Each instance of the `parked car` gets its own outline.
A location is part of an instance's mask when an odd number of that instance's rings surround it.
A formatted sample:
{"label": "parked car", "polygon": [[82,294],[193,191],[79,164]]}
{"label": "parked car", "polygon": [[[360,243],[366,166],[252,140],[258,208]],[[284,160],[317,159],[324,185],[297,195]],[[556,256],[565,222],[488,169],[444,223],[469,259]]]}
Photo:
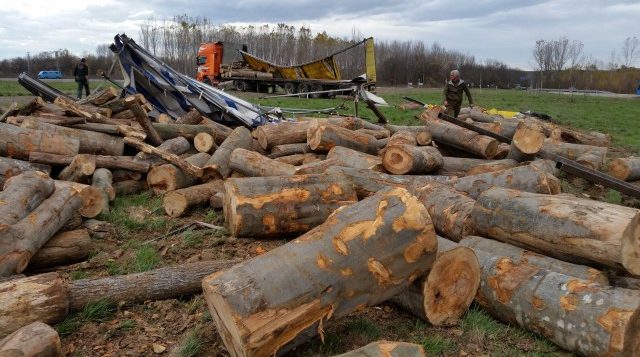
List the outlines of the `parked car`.
{"label": "parked car", "polygon": [[58,70],[52,71],[40,71],[38,74],[38,79],[59,79],[63,76],[61,71],[56,71]]}

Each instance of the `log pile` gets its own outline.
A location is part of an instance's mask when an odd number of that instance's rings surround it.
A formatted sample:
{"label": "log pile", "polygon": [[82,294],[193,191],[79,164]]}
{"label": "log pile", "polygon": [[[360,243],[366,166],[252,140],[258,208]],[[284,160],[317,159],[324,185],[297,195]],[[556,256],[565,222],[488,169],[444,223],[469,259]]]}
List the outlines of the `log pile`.
{"label": "log pile", "polygon": [[[35,321],[53,324],[100,297],[130,302],[160,299],[202,291],[223,343],[231,356],[264,356],[287,352],[321,333],[324,326],[359,309],[389,300],[433,325],[455,325],[474,300],[496,318],[542,334],[564,348],[583,355],[634,353],[640,349],[640,292],[611,285],[603,269],[614,275],[611,283],[640,277],[640,212],[635,209],[562,194],[553,161],[533,161],[542,149],[601,169],[606,161],[606,137],[594,133],[584,134],[533,118],[507,119],[471,111],[467,120],[514,139],[510,145],[500,145],[497,140],[437,119],[437,108],[424,111],[420,126],[379,126],[354,117],[302,118],[298,121],[264,125],[252,131],[243,127],[231,129],[207,119],[194,109],[182,117],[154,116],[143,96],[118,98],[107,90],[79,103],[62,98],[47,107],[58,112],[55,116],[42,114],[42,102],[0,124],[0,182],[0,276],[11,280],[0,282],[0,299],[13,309],[0,320],[0,350],[29,333],[37,345],[15,348],[59,348],[59,340]],[[296,238],[271,251],[246,261],[204,262],[125,276],[71,282],[59,273],[19,276],[85,260],[94,240],[109,234],[94,217],[107,218],[114,198],[145,190],[162,196],[165,214],[175,219],[202,205],[222,210],[226,228],[233,237],[260,239]],[[640,179],[638,158],[620,158],[608,164],[612,176],[631,181]],[[388,353],[403,346],[383,341],[364,349]],[[590,331],[587,339],[578,331]]]}

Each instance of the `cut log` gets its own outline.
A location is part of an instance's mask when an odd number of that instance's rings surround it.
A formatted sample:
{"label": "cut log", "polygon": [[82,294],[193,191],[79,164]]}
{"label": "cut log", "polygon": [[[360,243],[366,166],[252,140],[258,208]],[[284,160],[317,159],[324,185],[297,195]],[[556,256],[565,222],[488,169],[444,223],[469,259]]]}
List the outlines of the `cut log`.
{"label": "cut log", "polygon": [[94,92],[90,96],[80,100],[76,103],[81,104],[85,104],[89,103],[96,106],[100,106],[116,98],[120,95],[119,91],[114,87],[108,86],[101,90]]}
{"label": "cut log", "polygon": [[378,151],[377,140],[372,136],[355,132],[351,130],[334,125],[317,121],[312,121],[309,125],[307,133],[307,143],[312,150],[317,151],[328,151],[336,146],[342,146],[366,153],[376,155]]}
{"label": "cut log", "polygon": [[[126,109],[112,116],[112,119],[122,119],[135,121],[135,117],[134,113],[130,109]],[[124,100],[123,98],[123,102],[124,104]]]}
{"label": "cut log", "polygon": [[269,252],[238,264],[226,271],[203,278],[203,293],[222,339],[231,356],[268,356],[283,352],[308,339],[318,332],[318,327],[330,322],[329,317],[340,318],[360,308],[377,304],[402,291],[430,268],[435,258],[437,247],[434,230],[425,208],[406,190],[398,188],[384,190],[369,198],[337,210],[320,226],[292,241]]}
{"label": "cut log", "polygon": [[63,127],[34,120],[27,119],[20,125],[24,128],[40,130],[51,133],[68,137],[77,138],[80,144],[79,149],[79,153],[96,154],[116,156],[123,155],[124,149],[124,143],[122,138],[92,131]]}
{"label": "cut log", "polygon": [[[413,174],[430,173],[436,171],[444,165],[443,158],[439,151],[435,148],[430,146],[417,146],[405,144],[388,145],[382,158],[382,162],[385,169],[389,172],[396,175]],[[394,139],[399,134],[394,134],[390,141]]]}
{"label": "cut log", "polygon": [[546,152],[552,153],[557,155],[562,156],[571,160],[575,160],[579,157],[587,153],[592,153],[602,158],[601,162],[603,163],[607,153],[607,148],[605,147],[594,146],[588,145],[574,144],[562,142],[554,142],[546,139],[543,149]]}
{"label": "cut log", "polygon": [[90,235],[86,229],[79,229],[70,231],[59,233],[49,239],[45,245],[40,248],[32,258],[28,266],[28,270],[65,265],[85,260],[88,257],[92,247]]}
{"label": "cut log", "polygon": [[91,123],[85,123],[83,124],[76,124],[71,126],[72,128],[77,129],[96,132],[113,135],[117,136],[121,134],[118,130],[118,125],[111,124]]}
{"label": "cut log", "polygon": [[[191,145],[187,139],[183,137],[178,137],[164,141],[162,145],[157,148],[176,155],[181,155],[187,152],[191,149]],[[140,152],[135,156],[134,161],[149,164],[150,167],[155,166],[166,164],[167,162],[160,157],[142,152]]]}
{"label": "cut log", "polygon": [[609,281],[605,273],[599,270],[583,265],[574,264],[556,259],[517,247],[513,245],[490,239],[469,235],[460,240],[459,245],[470,248],[476,251],[480,250],[490,255],[497,256],[510,259],[515,264],[527,263],[545,270],[561,272],[566,275],[605,286],[609,286]]}
{"label": "cut log", "polygon": [[339,166],[350,167],[361,169],[369,169],[378,171],[382,171],[382,161],[380,157],[367,154],[347,148],[339,146],[336,146],[331,149],[327,155],[327,159],[336,159]]}
{"label": "cut log", "polygon": [[92,186],[74,182],[55,180],[56,190],[58,190],[67,187],[74,189],[79,195],[82,201],[81,207],[79,211],[82,217],[91,218],[95,217],[100,213],[103,206],[104,206],[102,193],[97,188]]}
{"label": "cut log", "polygon": [[542,149],[546,137],[541,126],[523,121],[519,123],[510,146],[509,151],[507,155],[507,159],[511,159],[520,162],[533,160],[538,152]]}
{"label": "cut log", "polygon": [[138,101],[137,97],[133,96],[126,97],[124,102],[128,109],[132,111],[138,123],[141,125],[150,141],[154,146],[158,146],[162,144],[163,140],[155,129],[152,125],[150,121],[146,111],[142,107]]}
{"label": "cut log", "polygon": [[120,169],[116,169],[110,172],[112,172],[112,182],[116,183],[117,182],[125,181],[130,180],[140,181],[142,179],[143,175],[142,173],[134,171]]}
{"label": "cut log", "polygon": [[108,119],[111,115],[111,110],[107,108],[98,108],[93,106],[77,104],[77,103],[63,96],[59,96],[54,99],[54,103],[60,107],[78,116],[84,117],[87,121],[97,123],[107,123]]}
{"label": "cut log", "polygon": [[381,341],[372,342],[365,346],[346,353],[334,356],[335,357],[425,357],[426,355],[424,349],[421,345],[405,342],[395,342],[380,340]]}
{"label": "cut log", "polygon": [[216,209],[223,209],[223,200],[224,200],[223,196],[223,192],[217,192],[217,193],[211,196],[209,202],[211,208]]}
{"label": "cut log", "polygon": [[229,164],[231,169],[240,173],[245,176],[250,177],[270,176],[293,175],[296,171],[296,167],[292,165],[271,159],[258,153],[237,147],[232,153],[229,159]]}
{"label": "cut log", "polygon": [[202,115],[197,109],[193,108],[192,109],[177,119],[176,122],[178,124],[187,124],[192,125],[199,124],[202,120]]}
{"label": "cut log", "polygon": [[119,134],[124,137],[129,137],[143,141],[147,138],[147,134],[144,131],[140,130],[128,125],[117,125],[116,127],[118,131],[118,135]]}
{"label": "cut log", "polygon": [[170,116],[168,114],[162,113],[158,116],[157,121],[158,123],[167,124],[175,124],[175,120]]}
{"label": "cut log", "polygon": [[376,130],[366,129],[362,128],[364,129],[359,129],[355,130],[356,132],[372,136],[377,139],[387,138],[391,135],[390,134],[389,130],[386,129],[382,130]]}
{"label": "cut log", "polygon": [[281,123],[269,125],[269,124],[260,126],[256,129],[254,134],[260,145],[264,149],[270,149],[278,145],[300,143],[306,143],[307,139],[307,131],[310,122],[281,122]]}
{"label": "cut log", "polygon": [[81,226],[83,222],[83,218],[79,211],[78,211],[62,226],[58,232],[58,234],[61,233],[78,229]]}
{"label": "cut log", "polygon": [[640,303],[640,291],[608,287],[557,272],[546,270],[524,261],[517,263],[506,257],[496,256],[477,250],[476,255],[482,267],[481,283],[476,299],[483,309],[495,317],[510,324],[517,325],[546,337],[563,348],[580,355],[589,356],[631,356],[638,353],[640,345],[638,334],[640,323],[640,315],[637,308]]}
{"label": "cut log", "polygon": [[618,158],[611,161],[608,166],[608,173],[612,176],[625,181],[631,181],[640,180],[640,157],[631,157],[627,158]]}
{"label": "cut log", "polygon": [[165,267],[141,273],[131,274],[95,279],[89,279],[77,280],[69,282],[69,305],[71,310],[80,310],[90,303],[103,299],[116,303],[122,302],[131,303],[141,303],[148,300],[163,300],[202,292],[202,279],[213,273],[230,268],[240,261],[236,260],[221,260],[219,261],[203,261],[183,264],[171,267]]}
{"label": "cut log", "polygon": [[2,298],[3,308],[0,317],[0,338],[3,338],[22,327],[34,322],[39,321],[49,324],[53,324],[61,321],[67,316],[69,300],[63,279],[56,273],[46,273],[19,279],[14,279],[0,283],[0,294]]}
{"label": "cut log", "polygon": [[115,229],[111,223],[94,219],[87,219],[82,223],[82,227],[87,229],[92,238],[99,239],[104,239],[109,237],[114,234]]}
{"label": "cut log", "polygon": [[250,149],[252,144],[252,139],[250,131],[244,127],[239,127],[235,129],[219,147],[203,167],[204,167],[205,174],[203,180],[207,181],[217,179],[222,179],[227,178],[231,174],[230,159],[232,153],[236,148]]}
{"label": "cut log", "polygon": [[592,151],[583,154],[579,156],[575,159],[576,163],[580,164],[589,168],[593,170],[599,171],[604,163],[604,157],[598,152]]}
{"label": "cut log", "polygon": [[33,163],[26,161],[4,157],[0,157],[0,187],[3,186],[5,181],[11,177],[19,174],[23,172],[32,171],[40,171],[50,175],[51,169],[52,168],[48,165]]}
{"label": "cut log", "polygon": [[490,160],[470,158],[464,158],[447,156],[443,156],[443,167],[439,171],[440,174],[453,174],[463,176],[470,170],[477,166],[485,164],[489,164],[497,162],[499,160]]}
{"label": "cut log", "polygon": [[213,136],[217,145],[221,145],[232,132],[234,130],[222,124],[216,122],[206,117],[202,117],[202,121],[199,126],[203,126],[207,127],[208,132]]}
{"label": "cut log", "polygon": [[217,146],[212,135],[202,132],[203,133],[198,133],[195,137],[193,141],[195,149],[199,152],[203,152],[211,154],[217,149]]}
{"label": "cut log", "polygon": [[327,158],[322,155],[320,155],[313,153],[309,153],[305,154],[297,154],[279,157],[274,160],[296,166],[317,161]]}
{"label": "cut log", "polygon": [[496,139],[486,136],[481,135],[473,131],[436,119],[428,119],[425,123],[434,141],[443,143],[479,156],[486,159],[492,158],[496,154],[498,143]]}
{"label": "cut log", "polygon": [[320,174],[325,172],[330,167],[338,165],[338,159],[334,158],[329,159],[321,160],[309,163],[296,167],[295,171],[295,175]]}
{"label": "cut log", "polygon": [[55,182],[45,174],[38,171],[29,171],[13,177],[7,180],[0,195],[0,231],[5,230],[6,226],[15,224],[25,217],[34,210],[55,191]]}
{"label": "cut log", "polygon": [[35,151],[66,155],[74,155],[78,154],[79,148],[79,139],[65,136],[39,130],[27,129],[4,123],[0,123],[0,134],[2,138],[0,141],[0,155],[7,157],[22,159],[28,159],[30,152]]}
{"label": "cut log", "polygon": [[147,189],[148,187],[146,180],[145,181],[131,180],[126,180],[122,181],[113,183],[113,189],[115,190],[116,196],[130,195],[139,193]]}
{"label": "cut log", "polygon": [[560,180],[543,169],[530,165],[526,165],[500,171],[492,172],[459,178],[454,184],[454,188],[459,191],[465,192],[471,197],[475,199],[483,192],[492,187],[496,186],[515,189],[529,192],[554,195],[560,193]]}
{"label": "cut log", "polygon": [[504,159],[502,160],[496,160],[481,164],[475,166],[468,170],[467,169],[466,175],[476,175],[485,173],[501,171],[519,166],[519,162],[511,159]]}
{"label": "cut log", "polygon": [[[149,170],[149,164],[144,162],[138,162],[133,160],[134,156],[110,156],[94,155],[96,168],[121,169],[135,171],[145,173]],[[29,156],[30,162],[53,165],[69,165],[73,160],[74,156],[66,155],[60,155],[37,152],[32,152]]]}
{"label": "cut log", "polygon": [[480,235],[511,243],[536,252],[567,261],[581,263],[592,263],[625,270],[634,275],[640,275],[640,212],[635,209],[608,203],[562,195],[553,196],[529,193],[495,187],[482,193],[478,198],[472,212],[472,219],[476,233]]}
{"label": "cut log", "polygon": [[507,158],[508,154],[511,149],[511,145],[510,145],[506,143],[500,143],[497,148],[495,153],[491,158],[491,159],[496,160],[501,160]]}
{"label": "cut log", "polygon": [[95,156],[87,154],[79,154],[74,156],[70,164],[62,170],[58,176],[58,180],[62,180],[74,182],[84,182],[87,177],[92,175],[96,169]]}
{"label": "cut log", "polygon": [[480,266],[473,250],[468,248],[459,246],[441,237],[438,237],[438,255],[433,265],[427,274],[415,282],[404,291],[392,298],[391,301],[434,326],[449,326],[457,324],[472,303],[480,283]]}
{"label": "cut log", "polygon": [[99,169],[95,170],[92,180],[92,186],[93,186],[99,189],[103,197],[103,205],[101,211],[102,214],[106,214],[110,212],[109,202],[115,198],[116,194],[115,190],[112,185],[112,175],[109,170],[104,168]]}
{"label": "cut log", "polygon": [[396,145],[406,144],[407,145],[416,146],[417,142],[415,133],[408,131],[397,131],[391,136],[387,142],[386,146],[389,147]]}
{"label": "cut log", "polygon": [[60,339],[56,330],[46,324],[39,322],[35,322],[22,327],[0,341],[0,356],[7,357],[15,356],[18,357],[57,357],[62,355]]}
{"label": "cut log", "polygon": [[471,212],[476,201],[448,185],[432,182],[423,185],[412,191],[427,209],[437,232],[443,236],[453,241],[457,242],[464,237],[473,233],[473,225],[471,219]]}
{"label": "cut log", "polygon": [[187,161],[182,159],[176,155],[162,149],[151,146],[140,141],[135,139],[129,138],[124,138],[125,143],[129,145],[133,146],[141,150],[146,153],[155,155],[178,167],[186,173],[193,176],[197,178],[202,177],[204,171],[199,167],[192,164]]}
{"label": "cut log", "polygon": [[296,144],[285,144],[274,146],[271,150],[270,158],[276,158],[281,156],[285,156],[295,154],[300,154],[309,153],[312,151],[306,143],[298,143]]}
{"label": "cut log", "polygon": [[[178,167],[172,164],[167,164],[152,168],[147,175],[147,185],[157,194],[162,194],[166,192],[175,190],[194,185],[198,180],[198,178],[182,170]],[[185,161],[191,165],[198,168],[205,164],[210,159],[210,155],[205,153],[198,153],[187,158]]]}
{"label": "cut log", "polygon": [[86,122],[85,118],[79,117],[72,117],[49,115],[41,115],[35,116],[16,116],[7,118],[7,123],[15,125],[19,125],[25,121],[23,120],[32,120],[55,125],[66,126],[70,126],[80,124],[85,124]]}
{"label": "cut log", "polygon": [[357,197],[353,186],[344,175],[300,175],[292,176],[228,179],[224,186],[223,203],[226,224],[231,234],[238,237],[277,237],[303,233],[324,222],[329,215],[336,209],[341,206],[357,202]]}
{"label": "cut log", "polygon": [[211,197],[217,193],[223,191],[224,183],[221,179],[203,184],[168,192],[163,196],[163,206],[168,216],[175,217],[180,217],[190,208],[195,206],[209,203]]}
{"label": "cut log", "polygon": [[[153,128],[157,131],[161,138],[164,140],[172,139],[178,137],[183,137],[189,140],[193,140],[197,134],[203,132],[211,135],[215,138],[220,136],[219,132],[208,126],[204,125],[173,124],[152,123]],[[218,141],[216,138],[216,144]]]}

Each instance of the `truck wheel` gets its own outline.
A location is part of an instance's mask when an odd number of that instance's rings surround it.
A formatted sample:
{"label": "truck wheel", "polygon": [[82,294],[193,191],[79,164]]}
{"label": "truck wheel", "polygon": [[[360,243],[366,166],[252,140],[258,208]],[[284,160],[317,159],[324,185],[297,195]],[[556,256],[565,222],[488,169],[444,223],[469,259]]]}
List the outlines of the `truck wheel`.
{"label": "truck wheel", "polygon": [[[312,85],[311,86],[311,92],[316,92],[321,91],[323,90],[323,86],[321,84],[317,83]],[[315,94],[311,94],[311,98],[315,98],[315,99],[323,97],[324,93],[313,93]]]}
{"label": "truck wheel", "polygon": [[297,93],[298,89],[298,87],[296,83],[291,82],[287,82],[286,84],[285,82],[284,88],[283,88],[286,94],[293,94]]}
{"label": "truck wheel", "polygon": [[245,81],[241,80],[235,80],[234,83],[235,89],[238,91],[243,91],[243,92],[247,90],[247,84]]}
{"label": "truck wheel", "polygon": [[300,97],[303,98],[307,98],[307,96],[308,95],[304,94],[310,92],[310,88],[309,84],[305,83],[301,83],[298,87],[298,93],[300,93]]}

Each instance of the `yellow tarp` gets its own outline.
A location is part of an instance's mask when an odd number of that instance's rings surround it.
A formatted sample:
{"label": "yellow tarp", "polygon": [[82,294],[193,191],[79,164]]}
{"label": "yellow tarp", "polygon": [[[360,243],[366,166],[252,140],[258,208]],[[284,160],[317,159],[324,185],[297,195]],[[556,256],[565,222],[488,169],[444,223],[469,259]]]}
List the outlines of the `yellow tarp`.
{"label": "yellow tarp", "polygon": [[505,118],[512,118],[516,116],[520,112],[515,111],[499,110],[495,108],[485,110],[485,113],[491,115],[497,114],[502,116]]}

